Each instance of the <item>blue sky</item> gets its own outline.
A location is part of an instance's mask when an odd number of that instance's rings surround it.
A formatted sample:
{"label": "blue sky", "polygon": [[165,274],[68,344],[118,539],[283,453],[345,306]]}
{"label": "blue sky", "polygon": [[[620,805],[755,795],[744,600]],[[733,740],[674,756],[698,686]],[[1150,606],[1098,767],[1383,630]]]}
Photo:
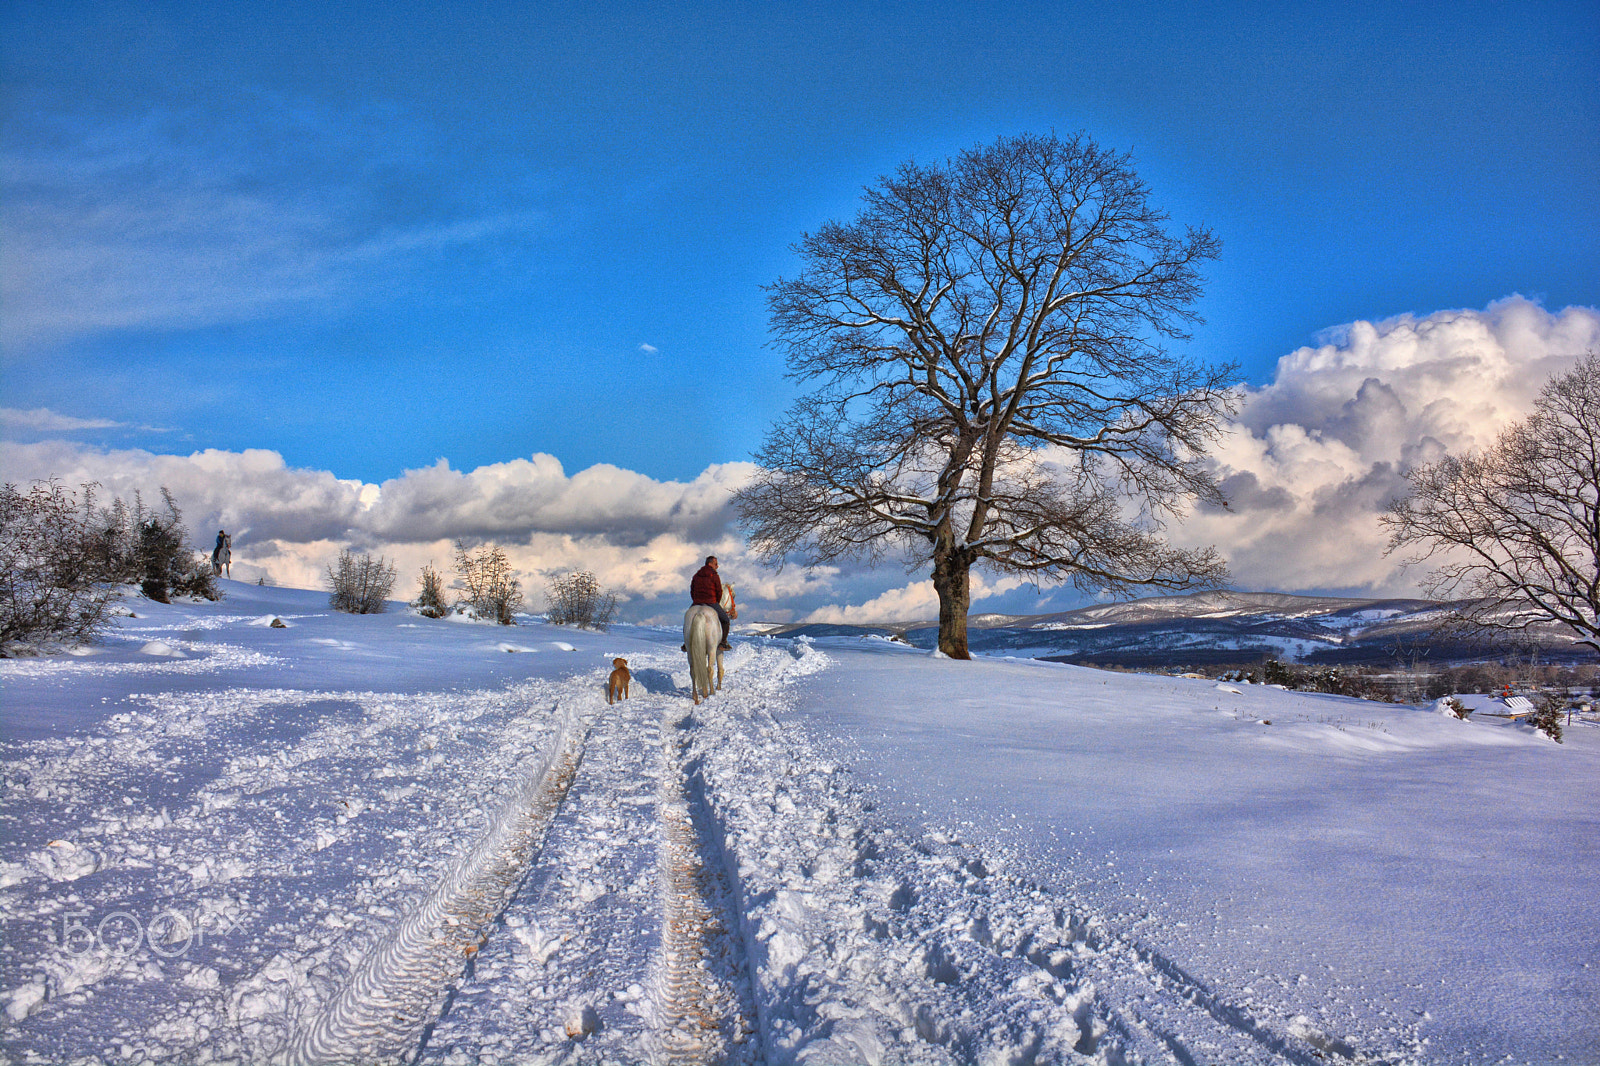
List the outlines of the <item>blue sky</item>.
{"label": "blue sky", "polygon": [[376,484],[443,459],[462,472],[546,452],[571,472],[604,462],[656,479],[692,480],[710,465],[746,459],[794,393],[767,338],[763,286],[795,268],[790,248],[803,232],[855,212],[861,188],[906,159],[938,160],[1006,133],[1080,130],[1127,152],[1175,223],[1210,225],[1222,239],[1191,352],[1208,360],[1238,362],[1250,384],[1269,385],[1278,359],[1355,321],[1474,307],[1520,293],[1551,310],[1596,303],[1600,257],[1600,8],[1591,2],[1352,5],[1173,3],[372,4],[15,2],[0,7],[4,96],[0,102],[2,406],[16,413],[6,427],[13,443],[60,437],[85,447],[173,453],[272,449],[290,466]]}
{"label": "blue sky", "polygon": [[[76,4],[7,4],[3,141],[8,189],[6,274],[38,272],[38,287],[9,287],[4,313],[5,405],[170,430],[104,439],[158,449],[271,447],[294,463],[374,481],[445,457],[463,467],[548,451],[574,470],[602,460],[661,477],[691,477],[709,463],[746,457],[791,393],[767,339],[762,287],[793,267],[788,247],[823,220],[852,214],[861,187],[907,158],[938,159],[1007,132],[1080,129],[1133,157],[1175,221],[1210,224],[1224,240],[1193,348],[1265,382],[1276,359],[1327,328],[1357,319],[1471,306],[1520,291],[1554,307],[1594,301],[1600,256],[1600,9],[1591,3],[1342,5],[1317,9],[1298,4]],[[80,269],[99,259],[119,265],[113,279]],[[16,263],[23,251],[49,257],[43,269]]]}

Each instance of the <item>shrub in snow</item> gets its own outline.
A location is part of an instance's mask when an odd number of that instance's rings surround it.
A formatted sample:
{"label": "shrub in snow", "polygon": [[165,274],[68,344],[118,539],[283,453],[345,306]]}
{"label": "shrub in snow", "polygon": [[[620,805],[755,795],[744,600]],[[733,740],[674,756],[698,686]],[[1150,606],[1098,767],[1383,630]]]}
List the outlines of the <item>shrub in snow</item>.
{"label": "shrub in snow", "polygon": [[112,592],[101,584],[78,516],[74,495],[53,480],[35,483],[27,493],[8,483],[0,491],[0,647],[13,642],[58,641],[76,644],[92,639],[108,621]]}
{"label": "shrub in snow", "polygon": [[337,564],[328,568],[327,573],[330,584],[330,606],[335,610],[358,614],[383,613],[386,608],[386,601],[396,579],[396,567],[380,556],[375,559],[366,553],[354,553],[347,548],[342,550]]}
{"label": "shrub in snow", "polygon": [[[147,597],[166,603],[173,594],[217,600],[223,598],[206,558],[186,546],[189,534],[176,504],[167,488],[160,489],[165,510],[147,510],[136,491],[132,508],[118,497],[107,507],[95,507],[94,483],[85,484],[81,513],[73,514],[75,495],[58,490],[53,479],[35,483],[35,489],[57,494],[53,506],[73,523],[72,569],[90,582],[106,584],[136,584]],[[66,542],[58,539],[56,551],[61,552]]]}
{"label": "shrub in snow", "polygon": [[470,607],[479,618],[493,620],[501,624],[514,625],[514,613],[522,604],[523,594],[516,570],[512,568],[503,549],[496,545],[486,544],[475,550],[468,550],[463,542],[455,543],[456,567],[462,591],[457,604]]}
{"label": "shrub in snow", "polygon": [[546,620],[552,624],[573,625],[582,628],[606,630],[613,619],[617,605],[616,594],[604,591],[594,574],[587,571],[569,571],[555,574],[550,580],[546,592],[548,603]]}
{"label": "shrub in snow", "polygon": [[142,593],[156,602],[168,603],[172,594],[192,596],[214,601],[222,598],[209,560],[186,546],[189,532],[183,522],[180,511],[168,490],[163,486],[161,492],[166,512],[145,512],[141,501],[136,498],[134,516],[137,532],[134,548],[135,566]]}
{"label": "shrub in snow", "polygon": [[142,502],[136,494],[137,508],[131,508],[120,498],[114,498],[110,507],[95,508],[93,494],[96,484],[84,484],[83,526],[86,553],[92,567],[103,581],[124,584],[140,583],[142,576],[139,562],[137,529],[144,518]]}
{"label": "shrub in snow", "polygon": [[1289,689],[1301,687],[1293,669],[1285,664],[1275,659],[1267,659],[1262,665],[1261,671],[1262,683],[1269,685],[1280,685]]}
{"label": "shrub in snow", "polygon": [[443,618],[450,610],[444,599],[444,586],[442,576],[429,564],[423,567],[420,576],[420,589],[418,597],[412,602],[412,606],[423,616],[431,618]]}
{"label": "shrub in snow", "polygon": [[1278,686],[1291,691],[1308,691],[1350,696],[1382,702],[1395,702],[1395,694],[1381,679],[1358,671],[1348,672],[1336,667],[1301,666],[1267,658],[1256,668],[1230,670],[1220,675],[1219,680]]}
{"label": "shrub in snow", "polygon": [[1445,701],[1445,706],[1459,719],[1464,720],[1468,719],[1472,712],[1461,700],[1451,695]]}
{"label": "shrub in snow", "polygon": [[1563,743],[1563,730],[1561,720],[1569,703],[1565,694],[1547,693],[1542,696],[1537,711],[1527,719],[1536,728],[1558,743]]}

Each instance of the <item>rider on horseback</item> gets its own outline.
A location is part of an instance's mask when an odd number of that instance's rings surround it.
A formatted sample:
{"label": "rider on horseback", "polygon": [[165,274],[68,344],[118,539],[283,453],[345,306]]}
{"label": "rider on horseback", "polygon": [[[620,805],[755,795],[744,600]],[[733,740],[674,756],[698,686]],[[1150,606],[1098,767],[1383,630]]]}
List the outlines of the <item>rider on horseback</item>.
{"label": "rider on horseback", "polygon": [[731,650],[728,640],[730,625],[730,618],[726,610],[720,605],[723,589],[721,580],[718,573],[718,559],[714,556],[708,556],[705,563],[691,580],[690,589],[693,604],[710,606],[715,609],[720,619],[722,628],[721,650]]}

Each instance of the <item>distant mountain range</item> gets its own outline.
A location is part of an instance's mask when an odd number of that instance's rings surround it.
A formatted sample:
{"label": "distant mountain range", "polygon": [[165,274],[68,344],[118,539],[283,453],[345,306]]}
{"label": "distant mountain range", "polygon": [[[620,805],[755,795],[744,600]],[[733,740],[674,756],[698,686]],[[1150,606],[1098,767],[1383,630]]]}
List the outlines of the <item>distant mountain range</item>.
{"label": "distant mountain range", "polygon": [[[1452,605],[1423,599],[1369,599],[1221,591],[1179,596],[1162,596],[1041,615],[976,614],[969,617],[969,645],[975,653],[1003,654],[1076,663],[1145,668],[1253,663],[1268,658],[1311,664],[1377,665],[1426,661],[1441,665],[1529,654],[1528,641],[1519,645],[1503,635],[1477,639],[1437,631]],[[927,649],[936,646],[937,623],[916,621],[863,626],[804,623],[761,628],[768,636],[873,636],[897,638]],[[1594,662],[1595,654],[1555,627],[1547,627],[1534,636],[1542,660]]]}

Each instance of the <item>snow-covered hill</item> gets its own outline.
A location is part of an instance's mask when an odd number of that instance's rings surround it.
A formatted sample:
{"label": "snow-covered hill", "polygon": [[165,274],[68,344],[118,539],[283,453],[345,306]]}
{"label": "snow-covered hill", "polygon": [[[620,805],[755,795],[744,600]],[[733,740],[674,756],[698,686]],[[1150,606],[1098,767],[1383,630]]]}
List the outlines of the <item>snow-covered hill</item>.
{"label": "snow-covered hill", "polygon": [[[1138,667],[1165,667],[1254,662],[1268,657],[1315,664],[1385,664],[1423,660],[1438,664],[1526,654],[1526,647],[1491,635],[1475,637],[1437,632],[1450,605],[1428,600],[1352,598],[1243,592],[1224,590],[1098,605],[1047,615],[976,614],[969,618],[969,645],[976,652],[1020,655],[1071,662]],[[868,626],[799,623],[768,628],[770,635],[826,637],[895,634],[921,648],[935,647],[938,627],[928,621]],[[1571,635],[1547,626],[1535,630],[1543,658],[1595,663],[1597,657],[1589,649],[1573,645]]]}
{"label": "snow-covered hill", "polygon": [[[722,694],[694,708],[675,631],[620,627],[607,634],[329,613],[323,594],[231,584],[222,604],[146,604],[88,655],[0,662],[4,722],[0,857],[0,1058],[12,1061],[820,1062],[1233,1063],[1600,1061],[1600,977],[1592,958],[1600,890],[1600,725],[1578,721],[1562,746],[1484,709],[1467,722],[1419,708],[1010,659],[954,663],[881,638],[741,639]],[[634,698],[608,707],[602,689],[614,655],[630,659]]]}

